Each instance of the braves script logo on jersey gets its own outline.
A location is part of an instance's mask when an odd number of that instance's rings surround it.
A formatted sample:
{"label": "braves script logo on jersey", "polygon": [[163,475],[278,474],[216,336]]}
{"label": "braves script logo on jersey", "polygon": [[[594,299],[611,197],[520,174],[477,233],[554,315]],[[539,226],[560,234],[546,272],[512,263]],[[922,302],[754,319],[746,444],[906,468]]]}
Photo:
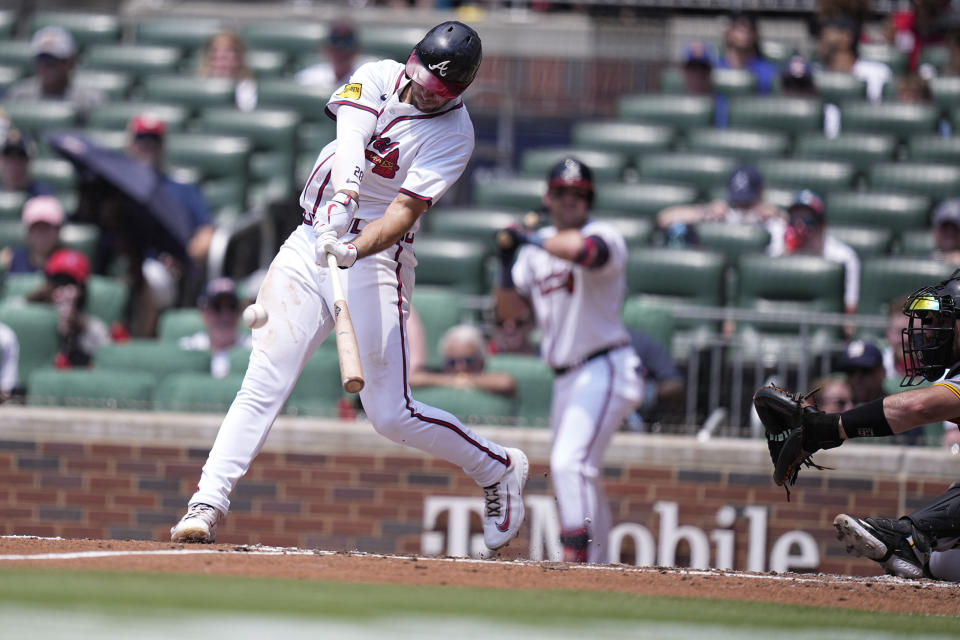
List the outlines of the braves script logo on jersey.
{"label": "braves script logo on jersey", "polygon": [[394,142],[388,137],[384,138],[376,137],[371,144],[374,150],[368,149],[365,152],[365,157],[374,164],[373,173],[389,179],[395,178],[397,171],[397,167],[399,156],[398,142]]}
{"label": "braves script logo on jersey", "polygon": [[572,294],[574,290],[574,279],[572,271],[564,271],[551,274],[542,279],[537,280],[536,284],[541,294],[545,296],[558,291],[565,291]]}
{"label": "braves script logo on jersey", "polygon": [[447,69],[450,62],[449,60],[446,60],[436,64],[431,64],[427,67],[432,71],[436,70],[442,78],[446,76]]}

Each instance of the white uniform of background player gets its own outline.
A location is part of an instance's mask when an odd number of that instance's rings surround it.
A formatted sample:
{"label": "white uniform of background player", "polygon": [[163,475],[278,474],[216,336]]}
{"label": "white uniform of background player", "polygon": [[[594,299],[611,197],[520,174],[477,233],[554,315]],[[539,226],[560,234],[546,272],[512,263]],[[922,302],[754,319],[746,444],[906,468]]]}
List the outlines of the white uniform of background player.
{"label": "white uniform of background player", "polygon": [[[628,253],[623,236],[608,223],[587,220],[594,185],[588,168],[572,157],[562,160],[550,173],[548,193],[544,200],[556,225],[531,234],[515,228],[507,229],[515,244],[522,244],[507,278],[504,270],[497,292],[498,312],[505,318],[525,312],[529,300],[542,333],[541,355],[556,372],[551,411],[552,433],[551,476],[558,503],[564,558],[569,561],[608,562],[606,543],[612,518],[602,485],[602,460],[611,436],[642,400],[642,384],[637,373],[639,361],[620,316],[626,289],[625,267]],[[501,249],[501,257],[506,266],[513,256]]]}
{"label": "white uniform of background player", "polygon": [[414,401],[408,383],[409,348],[405,328],[414,281],[414,237],[420,215],[455,182],[465,168],[475,143],[472,124],[459,94],[470,84],[480,63],[480,39],[472,29],[455,21],[434,27],[412,52],[406,66],[388,59],[364,65],[329,100],[326,111],[337,120],[337,139],[322,150],[300,198],[305,222],[283,244],[264,279],[257,300],[268,312],[269,322],[253,332],[253,351],[240,392],[224,419],[188,511],[171,532],[173,541],[212,541],[217,524],[229,508],[229,494],[261,448],[271,426],[308,359],[334,327],[332,289],[326,259],[328,253],[335,255],[356,331],[365,382],[360,395],[365,412],[376,430],[387,437],[457,464],[485,490],[484,537],[490,549],[501,547],[517,534],[524,515],[521,492],[527,476],[527,459],[519,449],[506,449],[474,433],[448,412]]}

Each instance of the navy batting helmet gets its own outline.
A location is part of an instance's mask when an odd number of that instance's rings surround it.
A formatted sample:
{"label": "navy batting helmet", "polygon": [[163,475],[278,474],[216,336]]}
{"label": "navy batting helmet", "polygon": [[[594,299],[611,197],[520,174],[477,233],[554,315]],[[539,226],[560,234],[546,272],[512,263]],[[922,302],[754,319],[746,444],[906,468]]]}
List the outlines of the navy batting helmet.
{"label": "navy batting helmet", "polygon": [[477,33],[470,27],[458,21],[449,21],[433,27],[413,49],[406,63],[405,71],[407,76],[431,91],[445,98],[454,98],[462,94],[475,78],[482,59],[481,41]]}
{"label": "navy batting helmet", "polygon": [[583,189],[589,191],[589,198],[592,203],[594,192],[594,186],[592,172],[588,166],[574,157],[565,157],[551,168],[548,178],[548,189],[571,187]]}

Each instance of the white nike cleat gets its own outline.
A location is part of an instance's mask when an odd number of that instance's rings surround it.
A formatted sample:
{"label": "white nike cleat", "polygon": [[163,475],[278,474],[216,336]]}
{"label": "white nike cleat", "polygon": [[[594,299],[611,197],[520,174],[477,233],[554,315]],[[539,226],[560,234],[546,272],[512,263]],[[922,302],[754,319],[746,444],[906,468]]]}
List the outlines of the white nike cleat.
{"label": "white nike cleat", "polygon": [[498,482],[483,488],[485,501],[483,524],[484,541],[487,547],[493,551],[506,545],[517,535],[525,517],[525,510],[523,502],[523,490],[528,477],[529,465],[527,457],[521,450],[507,447],[505,451],[510,461],[510,465]]}
{"label": "white nike cleat", "polygon": [[181,543],[211,543],[215,541],[217,525],[224,519],[224,514],[214,507],[204,503],[195,503],[188,505],[187,512],[171,530],[171,541]]}

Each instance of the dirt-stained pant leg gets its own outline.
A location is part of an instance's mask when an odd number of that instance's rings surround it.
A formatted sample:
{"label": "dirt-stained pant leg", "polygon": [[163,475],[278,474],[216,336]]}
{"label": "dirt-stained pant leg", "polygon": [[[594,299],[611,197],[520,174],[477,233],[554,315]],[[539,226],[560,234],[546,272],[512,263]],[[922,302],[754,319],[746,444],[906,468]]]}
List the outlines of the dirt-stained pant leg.
{"label": "dirt-stained pant leg", "polygon": [[551,416],[553,443],[551,454],[551,477],[558,504],[560,524],[562,532],[575,532],[586,529],[590,541],[587,552],[588,562],[607,562],[607,540],[611,523],[609,508],[602,485],[601,473],[604,454],[610,439],[629,413],[635,410],[641,400],[642,388],[636,372],[638,358],[631,348],[627,347],[594,359],[558,378],[554,383]]}
{"label": "dirt-stained pant leg", "polygon": [[226,513],[229,507],[229,495],[261,449],[271,427],[298,378],[305,364],[333,327],[332,317],[321,291],[330,288],[325,272],[316,265],[313,259],[312,229],[301,227],[294,231],[281,248],[271,265],[256,300],[268,311],[269,321],[262,327],[253,331],[253,346],[250,361],[240,390],[224,418],[203,470],[197,491],[189,502],[205,502]]}

